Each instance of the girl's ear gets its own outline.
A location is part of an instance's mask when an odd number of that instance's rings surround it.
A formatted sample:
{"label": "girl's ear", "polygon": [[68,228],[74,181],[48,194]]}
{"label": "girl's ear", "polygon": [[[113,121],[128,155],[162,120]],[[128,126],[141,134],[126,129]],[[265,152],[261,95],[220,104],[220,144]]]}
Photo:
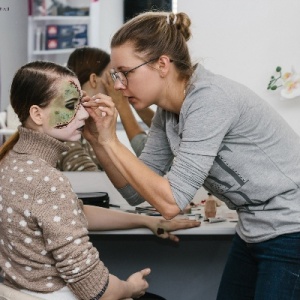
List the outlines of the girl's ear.
{"label": "girl's ear", "polygon": [[90,74],[89,78],[89,82],[92,88],[95,89],[97,86],[97,75],[95,73],[91,73],[93,74]]}
{"label": "girl's ear", "polygon": [[36,105],[32,105],[30,108],[29,113],[32,120],[36,125],[42,125],[43,123],[43,109],[40,107]]}

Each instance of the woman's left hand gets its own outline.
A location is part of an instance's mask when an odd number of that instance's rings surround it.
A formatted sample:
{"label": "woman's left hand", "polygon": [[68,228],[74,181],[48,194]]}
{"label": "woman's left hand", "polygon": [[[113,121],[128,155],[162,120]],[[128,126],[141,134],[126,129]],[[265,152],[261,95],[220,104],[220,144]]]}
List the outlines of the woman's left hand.
{"label": "woman's left hand", "polygon": [[172,220],[167,220],[156,217],[152,217],[157,219],[157,223],[156,221],[153,225],[149,226],[149,229],[157,236],[164,239],[169,239],[173,241],[178,242],[179,238],[175,235],[171,233],[171,232],[182,229],[186,229],[190,228],[199,227],[201,223],[200,221],[185,219],[176,218]]}
{"label": "woman's left hand", "polygon": [[116,126],[117,118],[118,114],[114,103],[110,97],[106,95],[100,93],[92,97],[83,97],[82,104],[89,114],[90,118],[86,122],[84,131],[84,135],[87,140],[91,140],[93,137],[97,139],[100,144],[105,144],[111,140],[116,138]]}

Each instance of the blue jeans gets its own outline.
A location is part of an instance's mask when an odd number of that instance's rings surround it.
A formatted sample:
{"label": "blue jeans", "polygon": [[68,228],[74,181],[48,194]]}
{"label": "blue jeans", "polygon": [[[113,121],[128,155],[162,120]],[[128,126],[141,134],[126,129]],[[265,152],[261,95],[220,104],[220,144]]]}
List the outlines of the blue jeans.
{"label": "blue jeans", "polygon": [[247,243],[240,238],[237,234],[234,237],[233,242],[225,268],[222,277],[218,293],[217,300],[290,300],[300,300],[300,233],[295,233],[282,235],[270,240],[258,243]]}

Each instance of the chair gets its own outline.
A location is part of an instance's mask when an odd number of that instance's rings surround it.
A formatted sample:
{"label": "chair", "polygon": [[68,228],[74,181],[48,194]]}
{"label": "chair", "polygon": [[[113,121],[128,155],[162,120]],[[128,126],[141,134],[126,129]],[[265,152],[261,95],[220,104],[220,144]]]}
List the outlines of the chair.
{"label": "chair", "polygon": [[27,294],[17,290],[5,285],[2,283],[0,283],[0,300],[42,300],[42,298],[40,298],[33,296]]}

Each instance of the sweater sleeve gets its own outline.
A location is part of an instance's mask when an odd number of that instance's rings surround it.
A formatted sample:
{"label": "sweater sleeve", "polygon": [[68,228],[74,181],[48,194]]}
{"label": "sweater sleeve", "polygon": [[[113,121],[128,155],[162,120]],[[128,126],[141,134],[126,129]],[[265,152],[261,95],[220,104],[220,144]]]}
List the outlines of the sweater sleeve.
{"label": "sweater sleeve", "polygon": [[141,153],[144,148],[145,144],[147,140],[147,134],[145,133],[141,133],[134,136],[130,142],[131,146],[135,153],[136,153],[137,157],[139,157]]}
{"label": "sweater sleeve", "polygon": [[95,163],[86,148],[85,144],[81,141],[77,141],[75,142],[66,142],[66,143],[70,148],[69,150],[62,153],[59,159],[57,164],[57,168],[61,171],[97,171],[98,169],[97,165]]}
{"label": "sweater sleeve", "polygon": [[54,170],[43,177],[36,191],[35,196],[37,200],[32,210],[32,215],[41,228],[45,244],[45,250],[52,255],[55,261],[56,268],[61,277],[69,287],[79,298],[84,300],[100,298],[105,291],[108,284],[109,273],[107,269],[99,259],[99,253],[89,240],[87,225],[87,221],[83,212],[81,203],[74,192],[67,178],[56,170]]}

